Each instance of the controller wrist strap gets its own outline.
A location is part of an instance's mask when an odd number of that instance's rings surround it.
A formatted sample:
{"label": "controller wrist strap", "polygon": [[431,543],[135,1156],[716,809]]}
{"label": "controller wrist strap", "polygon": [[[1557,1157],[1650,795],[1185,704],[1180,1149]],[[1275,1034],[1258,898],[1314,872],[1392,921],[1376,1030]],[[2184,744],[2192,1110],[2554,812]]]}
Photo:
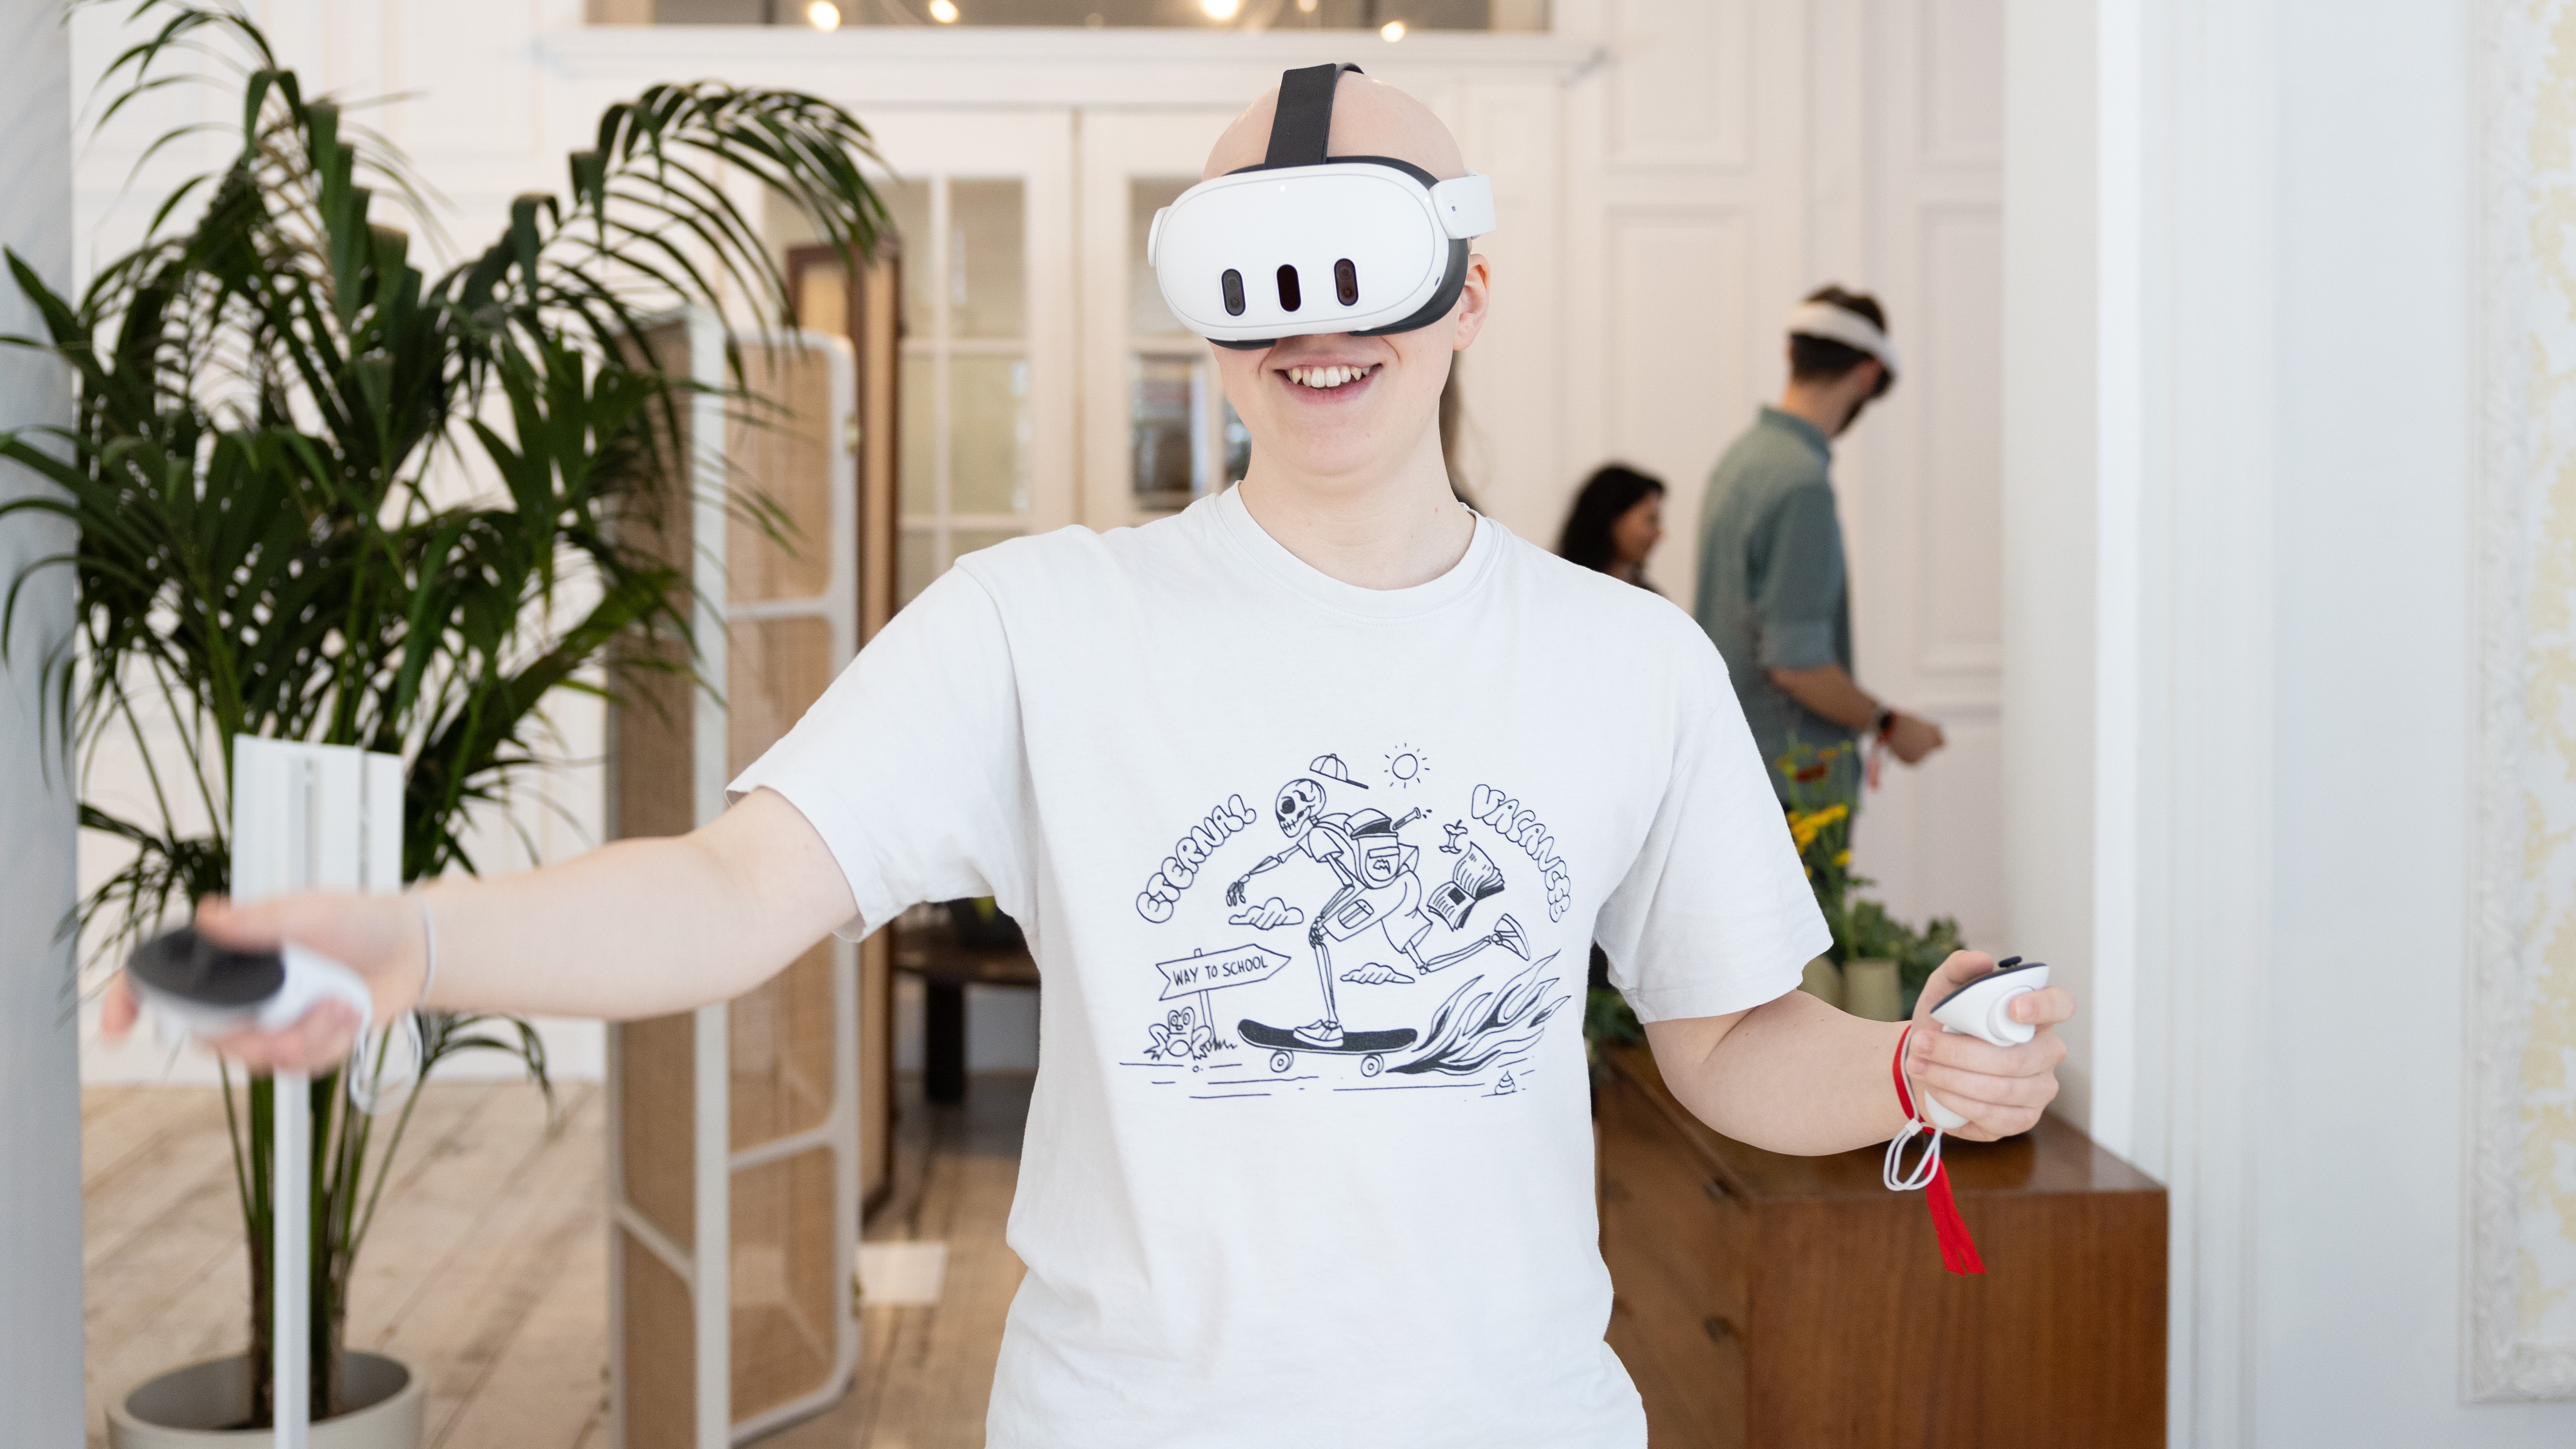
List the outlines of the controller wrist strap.
{"label": "controller wrist strap", "polygon": [[[1909,1025],[1901,1036],[1890,1068],[1900,1106],[1909,1118],[1905,1127],[1889,1144],[1883,1167],[1883,1183],[1892,1191],[1924,1190],[1945,1269],[1955,1274],[1983,1274],[1985,1269],[1968,1229],[1959,1214],[1941,1151],[1942,1130],[1917,1111],[1917,1093],[1911,1089],[1905,1067],[1906,1048],[1913,1028]],[[1925,1151],[1910,1173],[1903,1170],[1903,1152],[1914,1137],[1929,1133]]]}

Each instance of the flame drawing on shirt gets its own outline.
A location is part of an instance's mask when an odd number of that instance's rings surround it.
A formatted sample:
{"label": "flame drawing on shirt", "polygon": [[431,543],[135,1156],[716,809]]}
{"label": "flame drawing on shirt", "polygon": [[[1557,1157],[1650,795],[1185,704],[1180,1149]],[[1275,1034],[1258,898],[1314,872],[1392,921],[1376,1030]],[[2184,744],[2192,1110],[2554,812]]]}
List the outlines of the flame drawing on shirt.
{"label": "flame drawing on shirt", "polygon": [[1570,992],[1540,1004],[1559,978],[1539,976],[1557,957],[1552,952],[1515,974],[1501,988],[1469,997],[1486,983],[1483,977],[1473,978],[1457,989],[1434,1016],[1419,1056],[1388,1069],[1397,1074],[1473,1074],[1504,1055],[1531,1047],[1554,1015],[1571,997]]}

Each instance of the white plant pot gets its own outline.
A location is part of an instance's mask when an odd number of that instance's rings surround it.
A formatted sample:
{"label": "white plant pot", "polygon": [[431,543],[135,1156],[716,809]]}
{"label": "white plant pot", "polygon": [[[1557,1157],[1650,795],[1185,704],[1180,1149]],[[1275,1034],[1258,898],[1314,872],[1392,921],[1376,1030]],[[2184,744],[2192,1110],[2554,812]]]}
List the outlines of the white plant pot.
{"label": "white plant pot", "polygon": [[[273,1430],[231,1428],[249,1418],[253,1394],[248,1357],[236,1356],[196,1364],[153,1378],[107,1407],[110,1449],[205,1449],[209,1446],[270,1445],[276,1440]],[[418,1449],[422,1439],[425,1395],[418,1377],[396,1359],[352,1350],[342,1355],[342,1397],[351,1409],[310,1426],[309,1449]]]}
{"label": "white plant pot", "polygon": [[1827,956],[1820,955],[1811,959],[1804,967],[1800,989],[1838,1009],[1844,1007],[1844,980],[1842,972]]}
{"label": "white plant pot", "polygon": [[1862,958],[1846,962],[1843,973],[1844,996],[1843,1009],[1854,1016],[1885,1022],[1904,1020],[1898,963],[1894,959]]}

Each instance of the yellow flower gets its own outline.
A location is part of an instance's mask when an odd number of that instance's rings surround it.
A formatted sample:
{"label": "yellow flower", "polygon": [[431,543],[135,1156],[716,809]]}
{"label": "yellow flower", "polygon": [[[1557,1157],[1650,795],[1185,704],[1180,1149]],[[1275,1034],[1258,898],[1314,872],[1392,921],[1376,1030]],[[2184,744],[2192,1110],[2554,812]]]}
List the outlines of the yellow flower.
{"label": "yellow flower", "polygon": [[1833,862],[1836,867],[1845,867],[1849,865],[1853,854],[1848,848],[1837,854]]}
{"label": "yellow flower", "polygon": [[1847,804],[1838,803],[1814,812],[1790,812],[1789,821],[1796,848],[1803,853],[1823,830],[1847,817],[1849,813]]}

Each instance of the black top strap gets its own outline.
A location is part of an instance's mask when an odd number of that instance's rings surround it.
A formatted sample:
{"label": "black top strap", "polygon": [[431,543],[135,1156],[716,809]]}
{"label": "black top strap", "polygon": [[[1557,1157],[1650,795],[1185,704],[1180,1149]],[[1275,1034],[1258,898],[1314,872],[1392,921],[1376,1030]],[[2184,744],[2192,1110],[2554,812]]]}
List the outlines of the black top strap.
{"label": "black top strap", "polygon": [[1342,71],[1359,72],[1359,66],[1345,63],[1320,65],[1284,71],[1265,161],[1267,167],[1318,165],[1325,163],[1335,88]]}

